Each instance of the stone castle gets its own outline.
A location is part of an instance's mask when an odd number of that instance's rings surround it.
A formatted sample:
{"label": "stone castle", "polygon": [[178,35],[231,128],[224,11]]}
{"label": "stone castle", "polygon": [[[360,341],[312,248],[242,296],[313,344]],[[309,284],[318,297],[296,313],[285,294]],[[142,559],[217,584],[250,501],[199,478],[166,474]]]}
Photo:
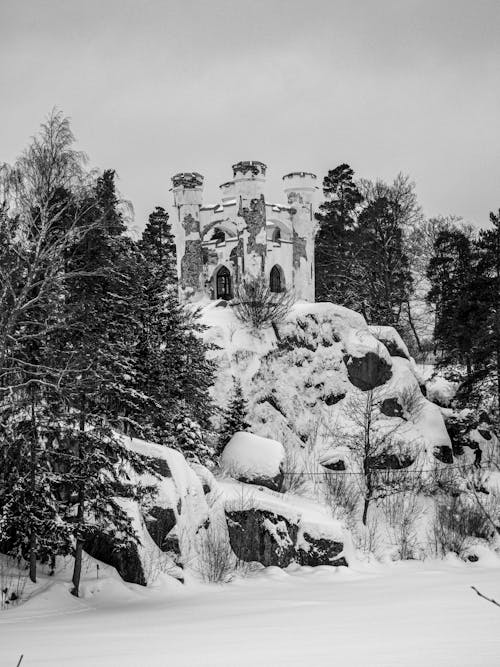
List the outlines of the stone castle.
{"label": "stone castle", "polygon": [[174,203],[173,228],[176,240],[178,271],[181,299],[194,301],[204,298],[231,300],[242,278],[263,276],[274,293],[292,288],[298,300],[314,301],[314,246],[316,229],[315,214],[316,175],[306,172],[292,172],[283,177],[286,204],[268,203],[264,196],[266,165],[257,161],[243,161],[233,165],[233,179],[221,185],[221,202],[215,205],[203,205],[203,176],[195,172],[177,174],[172,178]]}

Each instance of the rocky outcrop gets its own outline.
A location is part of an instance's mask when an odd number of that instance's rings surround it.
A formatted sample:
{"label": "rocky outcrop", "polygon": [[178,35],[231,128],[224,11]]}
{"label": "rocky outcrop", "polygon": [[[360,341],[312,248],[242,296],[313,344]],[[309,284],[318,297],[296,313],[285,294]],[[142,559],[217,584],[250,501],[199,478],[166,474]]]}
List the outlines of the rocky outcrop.
{"label": "rocky outcrop", "polygon": [[226,446],[220,458],[221,467],[235,479],[242,482],[258,486],[263,486],[276,491],[280,491],[283,480],[283,471],[282,467],[285,455],[283,445],[275,440],[258,436],[248,432],[236,432]]}
{"label": "rocky outcrop", "polygon": [[231,547],[238,558],[246,562],[252,562],[256,561],[266,566],[272,566],[285,567],[293,561],[296,554],[295,549],[298,531],[298,527],[289,522],[286,518],[265,510],[249,509],[251,510],[227,512],[227,517],[229,536]]}
{"label": "rocky outcrop", "polygon": [[125,545],[116,538],[116,535],[95,529],[88,534],[84,541],[84,550],[91,556],[115,568],[124,581],[145,586],[147,582],[145,571],[136,542],[130,541]]}
{"label": "rocky outcrop", "polygon": [[392,417],[399,417],[403,418],[404,410],[397,398],[387,398],[382,401],[380,408],[381,413],[387,416]]}
{"label": "rocky outcrop", "polygon": [[267,476],[256,476],[248,477],[244,474],[241,474],[236,477],[239,481],[253,485],[265,487],[271,490],[275,491],[279,491],[282,487],[284,476],[283,472],[279,472],[278,474],[273,477]]}
{"label": "rocky outcrop", "polygon": [[363,391],[371,390],[384,384],[391,379],[392,375],[391,367],[386,360],[374,352],[369,351],[363,357],[354,357],[350,355],[345,355],[344,359],[347,369],[349,381],[356,387]]}
{"label": "rocky outcrop", "polygon": [[167,551],[169,550],[166,546],[166,539],[171,530],[176,524],[176,518],[174,510],[168,507],[153,506],[144,518],[147,529],[155,544],[163,551]]}
{"label": "rocky outcrop", "polygon": [[323,538],[315,538],[308,533],[304,531],[301,542],[303,544],[297,548],[297,562],[302,565],[313,566],[325,565],[342,566],[348,566],[346,559],[342,556],[338,557],[343,550],[344,546],[341,542],[334,541]]}
{"label": "rocky outcrop", "polygon": [[368,327],[370,332],[388,351],[391,357],[399,357],[407,360],[411,359],[408,349],[401,337],[394,327],[390,326],[370,325]]}
{"label": "rocky outcrop", "polygon": [[299,524],[282,515],[262,509],[253,508],[245,511],[226,511],[229,536],[231,547],[238,558],[246,562],[258,562],[265,566],[286,567],[294,562],[304,565],[314,566],[323,565],[346,566],[347,562],[344,557],[339,557],[343,549],[343,544],[339,541],[327,539],[323,537],[313,537],[307,530],[301,531]]}
{"label": "rocky outcrop", "polygon": [[372,470],[398,470],[406,468],[412,465],[416,457],[408,454],[400,453],[385,452],[377,456],[367,457],[367,467]]}
{"label": "rocky outcrop", "polygon": [[454,456],[462,456],[465,452],[465,448],[474,451],[476,463],[480,464],[482,457],[482,452],[496,437],[491,425],[489,416],[483,412],[476,414],[473,410],[466,409],[458,411],[444,411],[445,424],[452,444],[452,448]]}

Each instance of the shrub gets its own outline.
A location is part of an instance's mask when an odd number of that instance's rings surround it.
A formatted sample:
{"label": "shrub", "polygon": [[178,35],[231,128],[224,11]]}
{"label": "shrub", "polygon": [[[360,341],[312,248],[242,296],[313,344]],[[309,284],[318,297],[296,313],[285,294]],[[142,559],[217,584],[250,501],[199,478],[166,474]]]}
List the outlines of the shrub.
{"label": "shrub", "polygon": [[416,493],[412,492],[404,492],[385,497],[381,503],[388,525],[389,536],[397,550],[397,556],[403,560],[411,559],[415,558],[419,542],[416,527],[416,523],[423,513],[421,501]]}
{"label": "shrub", "polygon": [[352,479],[353,475],[347,475],[342,472],[329,472],[324,475],[324,490],[325,500],[336,516],[340,507],[348,518],[354,517],[361,497],[361,490],[358,484]]}
{"label": "shrub", "polygon": [[226,531],[220,526],[211,523],[205,531],[200,541],[198,553],[198,571],[204,581],[211,583],[224,583],[230,580],[231,576],[237,568],[237,559],[230,545]]}
{"label": "shrub", "polygon": [[292,292],[287,290],[278,293],[272,292],[265,278],[263,276],[256,278],[247,278],[242,281],[236,292],[235,300],[231,304],[239,320],[255,329],[280,323],[286,318],[295,300]]}
{"label": "shrub", "polygon": [[283,474],[283,480],[280,489],[282,493],[288,492],[293,493],[299,493],[304,487],[306,474],[303,470],[299,456],[296,449],[290,446],[285,448],[285,457],[281,467]]}
{"label": "shrub", "polygon": [[441,556],[453,551],[459,556],[463,556],[466,549],[469,545],[472,537],[488,540],[492,538],[493,530],[491,524],[480,507],[471,500],[463,496],[448,498],[439,498],[436,502],[433,530],[433,536],[436,553]]}
{"label": "shrub", "polygon": [[19,567],[19,562],[13,558],[0,554],[0,609],[3,610],[10,608],[24,599],[24,592],[27,582],[27,575],[22,573]]}

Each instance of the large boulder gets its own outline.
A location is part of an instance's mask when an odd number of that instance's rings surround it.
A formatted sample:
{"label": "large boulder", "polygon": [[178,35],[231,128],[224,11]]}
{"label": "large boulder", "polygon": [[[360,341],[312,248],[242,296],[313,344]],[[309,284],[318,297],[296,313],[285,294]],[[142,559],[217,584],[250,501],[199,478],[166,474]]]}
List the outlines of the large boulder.
{"label": "large boulder", "polygon": [[296,548],[296,561],[302,565],[313,566],[327,565],[336,566],[348,566],[346,558],[340,555],[344,549],[344,544],[341,542],[321,537],[315,537],[304,531],[300,541]]}
{"label": "large boulder", "polygon": [[377,352],[368,351],[365,355],[358,357],[350,355],[345,355],[344,359],[347,369],[349,380],[354,386],[363,391],[369,391],[385,384],[392,376],[391,365],[381,356]]}
{"label": "large boulder", "polygon": [[283,479],[282,467],[285,456],[285,452],[282,444],[275,440],[258,436],[245,432],[236,432],[225,448],[220,458],[221,467],[234,478],[253,485],[262,486],[275,490],[280,490]]}
{"label": "large boulder", "polygon": [[446,427],[452,444],[453,454],[456,456],[461,456],[465,453],[467,449],[474,452],[474,457],[477,464],[481,462],[483,453],[489,448],[494,447],[497,440],[496,435],[491,425],[491,421],[489,417],[486,413],[482,412],[478,414],[474,411],[469,409],[457,410],[447,410],[443,410]]}
{"label": "large boulder", "polygon": [[229,536],[231,547],[238,558],[243,561],[248,562],[256,561],[266,566],[286,567],[295,559],[295,547],[297,539],[298,527],[290,522],[284,517],[269,511],[254,509],[250,510],[227,512],[227,517]]}
{"label": "large boulder", "polygon": [[248,510],[227,512],[228,529],[231,547],[238,558],[246,562],[258,562],[265,566],[288,567],[292,562],[310,566],[328,565],[335,566],[347,566],[347,561],[341,554],[344,548],[343,542],[325,537],[315,537],[301,527],[300,519],[295,521],[281,514],[267,510],[253,508]]}
{"label": "large boulder", "polygon": [[393,326],[369,325],[368,328],[370,332],[379,342],[383,344],[388,351],[391,357],[399,357],[405,359],[412,360],[406,345],[399,334]]}
{"label": "large boulder", "polygon": [[84,541],[84,551],[94,558],[114,567],[117,571],[124,581],[141,585],[146,586],[147,582],[146,574],[137,543],[130,541],[125,544],[117,538],[116,533],[107,532],[95,528],[88,533]]}
{"label": "large boulder", "polygon": [[348,559],[344,547],[346,542],[351,543],[343,523],[333,519],[327,507],[314,501],[292,493],[281,495],[264,488],[258,488],[228,480],[219,480],[219,487],[227,521],[228,534],[231,547],[238,558],[246,562],[258,562],[265,566],[274,566],[285,567],[292,563],[314,566],[323,565],[347,565]]}
{"label": "large boulder", "polygon": [[144,518],[147,529],[155,544],[163,551],[170,550],[166,544],[166,538],[174,527],[177,521],[174,509],[170,507],[163,507],[155,505],[148,510]]}
{"label": "large boulder", "polygon": [[124,446],[147,460],[149,471],[140,473],[131,468],[127,470],[128,478],[150,490],[140,502],[130,499],[115,499],[128,516],[136,538],[124,543],[117,528],[112,525],[101,528],[96,527],[86,536],[84,548],[90,555],[114,567],[125,581],[145,585],[153,582],[159,573],[166,572],[179,579],[183,578],[181,563],[194,562],[198,556],[202,530],[206,527],[209,520],[210,512],[206,497],[209,492],[204,480],[209,478],[208,470],[204,475],[199,474],[189,465],[180,452],[135,438],[122,437]]}

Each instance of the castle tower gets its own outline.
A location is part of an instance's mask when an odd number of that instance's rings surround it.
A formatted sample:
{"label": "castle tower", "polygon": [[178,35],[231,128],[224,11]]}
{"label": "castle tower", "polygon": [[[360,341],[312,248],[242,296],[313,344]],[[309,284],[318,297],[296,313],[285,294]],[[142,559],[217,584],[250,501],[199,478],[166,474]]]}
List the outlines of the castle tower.
{"label": "castle tower", "polygon": [[317,226],[314,216],[316,205],[317,179],[316,175],[308,172],[293,172],[283,176],[284,189],[289,205],[293,207],[292,217],[293,235],[293,282],[297,298],[309,301],[315,301],[314,249]]}
{"label": "castle tower", "polygon": [[202,204],[203,184],[203,176],[195,171],[186,173],[179,173],[172,177],[174,206],[177,210],[176,231],[177,271],[179,278],[180,297],[184,300],[200,297],[203,293],[203,268],[202,249],[200,229],[200,209]]}
{"label": "castle tower", "polygon": [[266,167],[264,163],[256,161],[242,161],[233,165],[233,185],[232,189],[238,205],[238,216],[237,227],[242,236],[245,267],[245,273],[256,277],[264,274],[267,254],[266,215],[266,210],[264,194]]}

